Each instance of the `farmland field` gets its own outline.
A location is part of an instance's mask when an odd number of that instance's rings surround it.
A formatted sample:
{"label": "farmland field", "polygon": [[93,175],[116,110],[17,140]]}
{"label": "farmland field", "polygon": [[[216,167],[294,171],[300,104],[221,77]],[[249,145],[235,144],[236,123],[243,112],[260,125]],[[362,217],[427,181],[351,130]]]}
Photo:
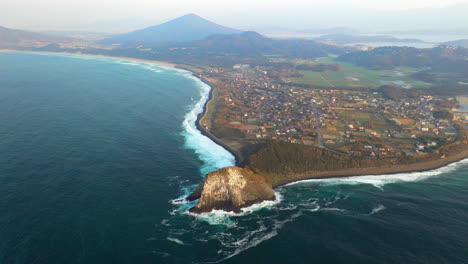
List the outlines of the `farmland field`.
{"label": "farmland field", "polygon": [[337,61],[332,57],[312,60],[296,60],[294,61],[297,65],[304,64],[312,65],[317,64],[339,64],[342,68],[340,71],[330,72],[301,71],[304,77],[292,79],[294,83],[310,85],[320,88],[349,87],[369,87],[373,88],[388,84],[399,86],[406,88],[426,88],[431,87],[431,84],[422,82],[414,79],[409,76],[412,74],[424,70],[424,69],[405,67],[399,67],[393,70],[371,70],[348,63]]}

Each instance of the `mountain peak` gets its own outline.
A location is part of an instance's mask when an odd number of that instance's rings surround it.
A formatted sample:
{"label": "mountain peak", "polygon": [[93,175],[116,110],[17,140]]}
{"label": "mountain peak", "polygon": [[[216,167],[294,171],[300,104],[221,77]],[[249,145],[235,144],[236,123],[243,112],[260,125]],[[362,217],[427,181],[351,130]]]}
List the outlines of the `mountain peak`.
{"label": "mountain peak", "polygon": [[194,13],[190,13],[186,14],[180,17],[181,18],[194,18],[203,19],[202,17]]}
{"label": "mountain peak", "polygon": [[[199,22],[208,23],[214,23],[194,13],[189,13],[171,20],[162,24],[163,25],[169,23],[178,23],[176,22],[183,23],[201,23]],[[159,26],[161,25],[156,25]]]}
{"label": "mountain peak", "polygon": [[131,32],[126,34],[120,35],[104,40],[104,43],[113,44],[119,43],[122,44],[151,44],[200,40],[212,35],[231,34],[241,33],[241,31],[220,25],[205,19],[193,13],[190,13],[169,21],[162,24]]}

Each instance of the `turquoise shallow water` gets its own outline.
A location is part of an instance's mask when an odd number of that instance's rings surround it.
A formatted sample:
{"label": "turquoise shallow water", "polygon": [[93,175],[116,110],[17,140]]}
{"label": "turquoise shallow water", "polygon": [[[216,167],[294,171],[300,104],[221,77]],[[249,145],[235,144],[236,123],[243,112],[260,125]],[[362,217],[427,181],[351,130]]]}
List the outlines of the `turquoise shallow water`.
{"label": "turquoise shallow water", "polygon": [[201,180],[204,173],[233,163],[232,156],[197,132],[192,124],[210,89],[185,72],[149,64],[82,56],[15,53],[0,53],[0,263],[196,263],[213,262],[234,263],[468,263],[468,167],[465,162],[432,172],[398,175],[390,177],[361,177],[349,179],[314,181],[283,187],[277,191],[281,201],[252,208],[243,216],[233,216],[217,213],[195,218],[185,213],[190,204],[173,204],[172,200],[182,196]]}

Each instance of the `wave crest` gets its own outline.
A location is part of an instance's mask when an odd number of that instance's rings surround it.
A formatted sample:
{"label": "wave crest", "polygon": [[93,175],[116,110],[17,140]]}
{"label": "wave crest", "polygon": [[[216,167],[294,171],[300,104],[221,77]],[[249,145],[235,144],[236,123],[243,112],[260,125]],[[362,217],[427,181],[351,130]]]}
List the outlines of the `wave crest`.
{"label": "wave crest", "polygon": [[187,71],[179,71],[183,76],[193,80],[200,92],[200,100],[194,104],[190,112],[187,113],[183,122],[183,130],[182,134],[185,139],[185,148],[194,150],[195,152],[203,163],[203,165],[200,171],[203,176],[210,172],[229,166],[235,166],[235,158],[231,153],[202,134],[197,128],[196,124],[198,115],[202,113],[204,109],[204,106],[209,98],[211,87],[196,77],[191,73]]}
{"label": "wave crest", "polygon": [[382,190],[384,185],[389,184],[401,182],[415,182],[425,180],[429,178],[441,175],[446,173],[451,172],[457,169],[461,166],[468,164],[468,159],[465,159],[458,162],[453,163],[443,167],[433,170],[421,172],[403,173],[391,174],[379,175],[375,175],[355,176],[339,178],[317,179],[312,179],[299,181],[287,184],[286,186],[290,186],[299,184],[310,183],[316,183],[324,185],[350,185],[369,184],[374,186]]}

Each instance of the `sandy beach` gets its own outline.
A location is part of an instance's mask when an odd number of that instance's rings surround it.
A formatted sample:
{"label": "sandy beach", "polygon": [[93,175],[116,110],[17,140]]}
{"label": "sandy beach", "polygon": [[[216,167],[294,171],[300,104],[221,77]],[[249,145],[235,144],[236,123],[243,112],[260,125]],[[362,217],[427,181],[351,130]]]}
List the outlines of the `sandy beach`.
{"label": "sandy beach", "polygon": [[149,60],[127,57],[121,57],[113,56],[101,55],[93,54],[81,53],[59,52],[52,52],[32,51],[28,51],[9,49],[0,49],[0,52],[14,52],[33,53],[37,53],[48,54],[46,53],[54,54],[75,55],[90,56],[103,58],[114,59],[124,60],[138,62],[148,63],[161,65],[163,66],[174,67],[177,65],[172,63],[164,61]]}

